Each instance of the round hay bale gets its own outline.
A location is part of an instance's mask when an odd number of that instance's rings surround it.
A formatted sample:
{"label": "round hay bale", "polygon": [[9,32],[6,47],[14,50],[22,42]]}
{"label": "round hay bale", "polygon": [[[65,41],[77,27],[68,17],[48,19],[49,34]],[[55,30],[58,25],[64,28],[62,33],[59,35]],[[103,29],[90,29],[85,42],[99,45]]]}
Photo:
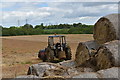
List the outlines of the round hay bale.
{"label": "round hay bale", "polygon": [[64,80],[66,79],[62,76],[47,76],[45,77],[44,77],[41,79],[39,80]]}
{"label": "round hay bale", "polygon": [[[15,78],[21,78],[23,80],[25,79],[23,78],[31,78],[31,80],[35,78],[40,78],[38,76],[32,75],[21,75],[23,76],[18,76]],[[26,80],[27,80],[28,79],[26,79]]]}
{"label": "round hay bale", "polygon": [[120,16],[120,14],[111,14],[106,16],[105,16],[101,18],[95,23],[94,28],[94,32],[93,36],[96,42],[97,40],[97,43],[102,44],[106,42],[108,42],[114,40],[119,40],[120,38],[119,33],[120,35],[120,28],[118,27],[118,23],[120,23],[118,19],[118,16]]}
{"label": "round hay bale", "polygon": [[[11,79],[7,79],[10,80],[36,80],[41,79],[37,76],[33,75],[22,75],[20,76],[16,76],[18,77]],[[4,79],[3,78],[3,80],[4,80]]]}
{"label": "round hay bale", "polygon": [[66,60],[68,61],[59,62],[58,64],[64,67],[69,67],[67,68],[76,67],[76,62],[73,60]]}
{"label": "round hay bale", "polygon": [[96,57],[97,65],[98,69],[105,69],[109,68],[113,66],[120,66],[119,56],[118,53],[118,48],[119,50],[118,45],[120,45],[120,41],[116,40],[106,43],[100,47],[97,53],[95,59]]}
{"label": "round hay bale", "polygon": [[73,68],[69,68],[68,67],[67,72],[69,75],[70,77],[71,75],[71,77],[79,74],[85,72],[95,72],[92,68],[82,67],[71,67]]}
{"label": "round hay bale", "polygon": [[77,48],[75,58],[76,56],[75,60],[77,64],[77,65],[81,65],[82,64],[88,60],[89,60],[91,56],[92,56],[96,53],[99,46],[95,41],[88,41],[86,42],[80,42]]}
{"label": "round hay bale", "polygon": [[81,73],[78,75],[73,76],[72,78],[79,78],[77,79],[82,78],[95,78],[96,80],[100,80],[97,78],[101,78],[98,76],[100,75],[94,72],[83,72],[85,73]]}
{"label": "round hay bale", "polygon": [[84,72],[95,72],[95,70],[91,68],[84,68]]}
{"label": "round hay bale", "polygon": [[73,68],[68,68],[67,71],[67,73],[70,75],[68,76],[72,76],[71,77],[80,73],[82,71],[78,70],[80,71],[76,70],[79,68],[71,67]]}
{"label": "round hay bale", "polygon": [[102,70],[98,71],[97,71],[101,76],[103,78],[118,78],[119,77],[119,73],[118,75],[119,71],[120,68],[119,67],[113,67],[111,68]]}
{"label": "round hay bale", "polygon": [[65,77],[68,76],[66,69],[62,69],[58,68],[59,69],[49,69],[45,71],[43,77],[50,76],[61,76]]}
{"label": "round hay bale", "polygon": [[45,71],[49,69],[65,69],[65,68],[57,64],[46,62],[42,62],[44,63],[34,64],[33,65],[29,67],[28,72],[27,74],[30,75],[35,75],[41,77],[43,77]]}

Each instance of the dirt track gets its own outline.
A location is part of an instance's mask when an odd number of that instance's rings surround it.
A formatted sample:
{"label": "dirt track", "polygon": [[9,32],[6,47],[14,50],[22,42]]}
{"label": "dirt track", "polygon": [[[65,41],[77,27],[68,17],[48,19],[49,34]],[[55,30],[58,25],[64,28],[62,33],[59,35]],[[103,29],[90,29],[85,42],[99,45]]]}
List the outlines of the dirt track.
{"label": "dirt track", "polygon": [[[42,61],[37,58],[37,53],[40,49],[44,49],[47,45],[47,36],[49,35],[36,35],[32,36],[20,36],[6,37],[2,37],[2,59],[3,57],[2,64],[3,62],[2,67],[3,78],[12,78],[19,75],[23,75],[26,74],[29,66],[30,65],[41,62]],[[73,60],[75,55],[76,49],[76,48],[79,42],[90,41],[88,40],[93,40],[93,39],[92,35],[88,34],[70,34],[65,36],[67,36],[67,41],[70,46],[72,50]]]}

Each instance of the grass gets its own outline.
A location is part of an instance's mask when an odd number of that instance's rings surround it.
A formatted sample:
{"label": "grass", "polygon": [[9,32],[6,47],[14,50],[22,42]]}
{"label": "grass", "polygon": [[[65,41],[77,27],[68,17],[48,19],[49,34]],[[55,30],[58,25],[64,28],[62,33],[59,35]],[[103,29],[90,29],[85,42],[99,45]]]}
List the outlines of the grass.
{"label": "grass", "polygon": [[44,29],[44,33],[47,34],[53,34],[55,33],[60,34],[58,33],[63,34],[67,34],[69,30],[70,29]]}

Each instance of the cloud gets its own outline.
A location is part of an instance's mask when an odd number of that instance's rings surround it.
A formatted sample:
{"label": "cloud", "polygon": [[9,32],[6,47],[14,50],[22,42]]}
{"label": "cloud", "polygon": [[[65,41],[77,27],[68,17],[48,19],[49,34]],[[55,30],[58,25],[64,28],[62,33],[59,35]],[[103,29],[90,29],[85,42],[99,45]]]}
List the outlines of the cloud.
{"label": "cloud", "polygon": [[119,0],[88,0],[90,1],[86,0],[2,0],[2,2],[119,2]]}
{"label": "cloud", "polygon": [[73,18],[87,16],[94,16],[92,17],[97,16],[102,16],[112,13],[117,13],[118,9],[118,4],[116,3],[101,3],[97,2],[99,3],[93,2],[91,2],[89,6],[88,4],[90,3],[88,2],[84,3],[86,2],[81,3],[83,2],[68,2],[68,4],[66,3],[62,3],[52,4],[51,2],[52,7],[55,7],[60,9],[64,9],[65,11],[63,12],[65,12],[63,17],[66,18]]}
{"label": "cloud", "polygon": [[110,2],[112,3],[106,3],[90,2],[92,3],[86,2],[38,2],[40,3],[32,2],[18,2],[16,3],[11,3],[13,4],[6,3],[10,6],[5,6],[4,3],[2,4],[4,5],[3,9],[3,26],[9,26],[13,25],[17,26],[17,21],[20,20],[20,25],[24,25],[25,23],[25,19],[28,19],[28,23],[32,24],[33,25],[42,24],[40,23],[49,24],[68,23],[76,23],[80,22],[88,24],[94,24],[96,20],[98,20],[101,16],[105,16],[105,15],[113,13],[117,13],[118,9],[118,4],[116,3]]}
{"label": "cloud", "polygon": [[[23,24],[25,24],[24,20],[25,22],[25,19],[28,19],[28,21],[34,20],[38,18],[39,20],[44,18],[45,17],[49,16],[51,14],[48,12],[35,12],[31,11],[27,12],[15,11],[11,11],[13,12],[4,12],[3,15],[4,16],[3,19],[3,24],[10,23],[14,25],[16,24],[17,20],[18,20],[22,21],[22,25]],[[33,21],[33,23],[34,23],[34,22]],[[24,22],[24,23],[23,23],[23,22]]]}
{"label": "cloud", "polygon": [[95,6],[93,7],[97,6],[106,5],[113,4],[117,4],[119,2],[96,2],[98,3],[90,2],[85,3],[87,2],[83,3],[83,6]]}
{"label": "cloud", "polygon": [[79,20],[90,19],[95,18],[93,17],[85,16],[87,17],[80,17]]}

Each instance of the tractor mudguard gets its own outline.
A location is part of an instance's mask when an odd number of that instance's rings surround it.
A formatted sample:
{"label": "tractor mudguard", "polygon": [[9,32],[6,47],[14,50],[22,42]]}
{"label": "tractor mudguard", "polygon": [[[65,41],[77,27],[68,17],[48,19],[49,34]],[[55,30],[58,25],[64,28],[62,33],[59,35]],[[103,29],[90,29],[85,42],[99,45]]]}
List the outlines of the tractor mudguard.
{"label": "tractor mudguard", "polygon": [[38,54],[38,57],[43,60],[45,59],[45,50],[40,50]]}

